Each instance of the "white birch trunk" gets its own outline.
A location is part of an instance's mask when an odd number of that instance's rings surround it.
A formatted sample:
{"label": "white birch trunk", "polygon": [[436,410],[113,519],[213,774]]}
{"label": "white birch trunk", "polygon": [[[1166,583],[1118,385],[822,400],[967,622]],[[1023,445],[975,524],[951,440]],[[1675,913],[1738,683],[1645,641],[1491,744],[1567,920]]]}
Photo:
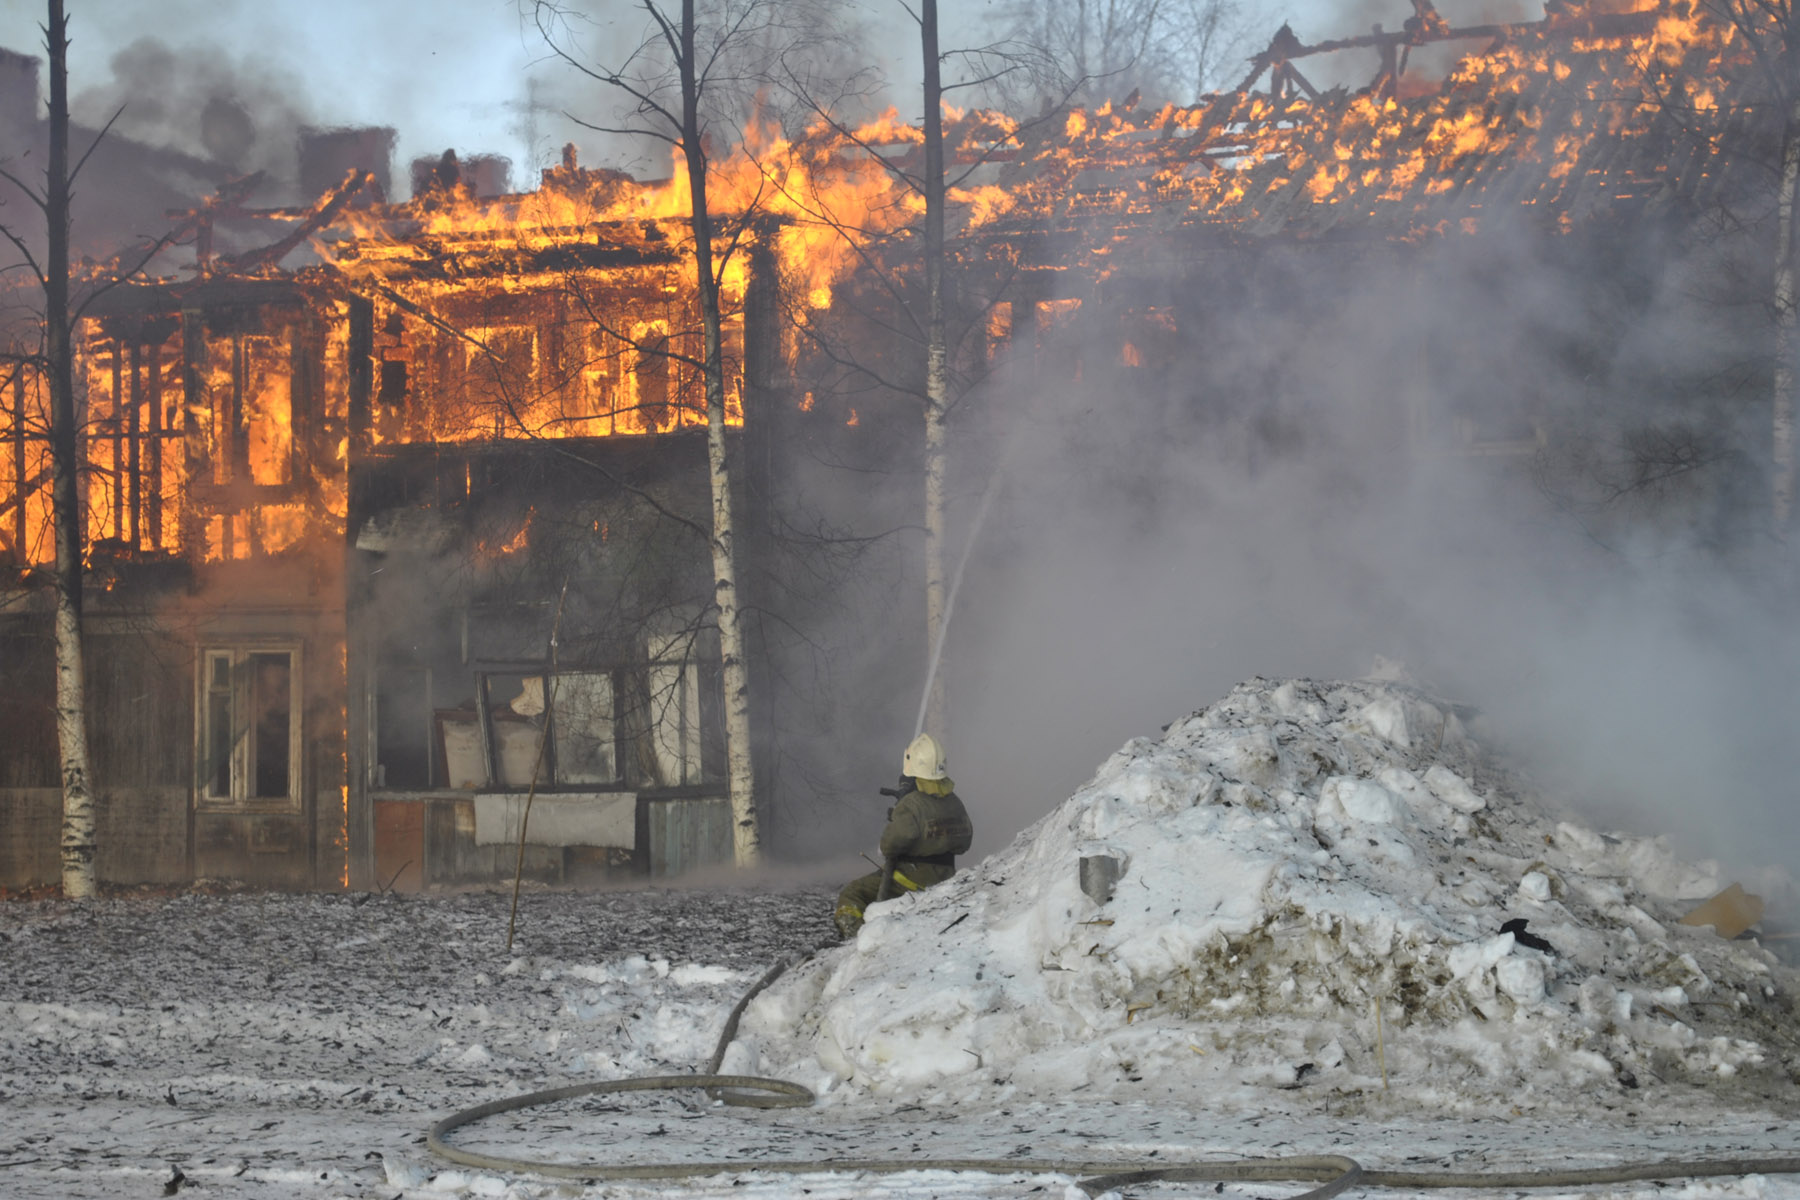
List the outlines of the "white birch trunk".
{"label": "white birch trunk", "polygon": [[730,471],[727,450],[719,291],[713,263],[712,236],[706,186],[707,164],[698,119],[699,84],[695,69],[694,0],[683,0],[680,66],[683,102],[683,147],[689,170],[692,232],[695,240],[696,276],[703,328],[703,374],[708,421],[708,462],[712,509],[711,552],[721,648],[728,788],[732,813],[734,858],[739,867],[753,866],[760,860],[760,830],[756,804],[751,743],[750,697],[737,586]]}
{"label": "white birch trunk", "polygon": [[925,412],[924,417],[924,559],[928,689],[924,704],[924,728],[942,737],[947,721],[942,645],[946,620],[946,571],[945,566],[947,437],[945,424],[950,388],[944,293],[944,248],[945,198],[942,135],[942,101],[936,0],[924,0],[920,10],[924,77],[924,132],[925,268],[928,296]]}
{"label": "white birch trunk", "polygon": [[947,580],[945,547],[947,519],[946,488],[947,443],[944,400],[948,393],[946,356],[941,342],[929,348],[927,368],[927,402],[924,417],[924,534],[927,645],[929,689],[925,705],[924,730],[941,737],[946,729],[945,667],[942,644],[946,627]]}
{"label": "white birch trunk", "polygon": [[50,62],[49,144],[46,172],[47,259],[44,272],[46,357],[51,409],[53,471],[52,498],[55,544],[55,710],[60,752],[63,810],[60,844],[62,890],[65,898],[85,899],[97,893],[94,797],[91,786],[84,692],[82,598],[84,530],[77,475],[79,444],[73,378],[68,271],[70,206],[68,168],[67,33],[62,0],[49,0],[45,33]]}
{"label": "white birch trunk", "polygon": [[[60,752],[63,811],[60,844],[62,892],[66,899],[91,898],[97,891],[94,799],[89,779],[83,672],[83,645],[79,597],[64,586],[65,572],[62,526],[65,520],[61,506],[57,505],[58,562],[54,625],[56,693],[55,710]],[[78,575],[81,569],[78,549],[72,571]]]}
{"label": "white birch trunk", "polygon": [[[731,506],[731,480],[727,457],[722,395],[714,395],[710,376],[708,383],[708,455],[713,517],[712,558],[721,647],[728,786],[732,813],[734,860],[741,867],[756,865],[760,857],[760,833],[755,797],[751,745],[750,698],[740,611],[737,598],[734,535]],[[716,340],[716,331],[707,336]]]}
{"label": "white birch trunk", "polygon": [[1800,312],[1797,294],[1794,235],[1796,193],[1800,185],[1800,97],[1795,99],[1783,132],[1782,159],[1778,195],[1776,258],[1774,281],[1775,337],[1771,427],[1772,491],[1771,521],[1777,538],[1785,539],[1790,525],[1795,481],[1794,434],[1796,376],[1796,361],[1800,354]]}

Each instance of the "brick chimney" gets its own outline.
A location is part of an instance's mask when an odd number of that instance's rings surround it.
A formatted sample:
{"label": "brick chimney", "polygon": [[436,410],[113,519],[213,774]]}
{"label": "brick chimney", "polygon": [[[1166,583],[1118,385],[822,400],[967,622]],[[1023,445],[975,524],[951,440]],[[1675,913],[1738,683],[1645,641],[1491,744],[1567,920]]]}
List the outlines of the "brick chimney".
{"label": "brick chimney", "polygon": [[314,198],[340,183],[348,171],[354,168],[373,172],[375,185],[383,199],[392,195],[391,164],[397,133],[392,127],[358,127],[327,129],[302,127],[299,138],[299,184],[301,195],[306,201]]}
{"label": "brick chimney", "polygon": [[[448,181],[466,187],[477,198],[491,198],[507,194],[510,189],[511,160],[503,156],[492,154],[480,154],[460,159],[451,151],[446,151],[444,156],[425,156],[413,159],[410,170],[412,194],[415,198],[429,190],[441,189]],[[454,181],[445,180],[446,172],[454,172]]]}
{"label": "brick chimney", "polygon": [[26,132],[34,129],[38,121],[40,100],[39,79],[40,59],[0,48],[0,131],[9,143],[16,142]]}
{"label": "brick chimney", "polygon": [[511,162],[509,158],[495,154],[477,154],[463,161],[463,179],[471,185],[478,197],[486,198],[504,195],[510,191]]}

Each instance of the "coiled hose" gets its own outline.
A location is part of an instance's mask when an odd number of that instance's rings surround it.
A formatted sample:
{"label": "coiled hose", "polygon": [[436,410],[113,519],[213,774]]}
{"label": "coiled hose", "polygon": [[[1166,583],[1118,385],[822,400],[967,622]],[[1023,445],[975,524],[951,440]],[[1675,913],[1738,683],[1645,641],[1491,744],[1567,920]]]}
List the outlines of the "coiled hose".
{"label": "coiled hose", "polygon": [[1785,1174],[1800,1174],[1800,1156],[1650,1161],[1605,1168],[1478,1172],[1368,1170],[1349,1157],[1330,1155],[1240,1159],[1178,1165],[1054,1159],[859,1159],[753,1160],[639,1164],[548,1162],[481,1153],[452,1146],[446,1139],[451,1132],[494,1115],[598,1094],[700,1088],[719,1103],[760,1108],[805,1107],[815,1102],[814,1092],[799,1083],[771,1078],[717,1073],[748,1003],[799,960],[787,958],[770,969],[740,998],[729,1014],[705,1074],[633,1077],[541,1090],[475,1105],[436,1122],[427,1134],[430,1151],[459,1164],[490,1170],[594,1181],[667,1180],[746,1172],[799,1175],[832,1172],[884,1174],[924,1171],[955,1171],[1010,1175],[1058,1174],[1074,1176],[1088,1195],[1155,1182],[1303,1182],[1320,1184],[1291,1200],[1326,1200],[1351,1188],[1434,1189],[1577,1187],[1659,1179]]}

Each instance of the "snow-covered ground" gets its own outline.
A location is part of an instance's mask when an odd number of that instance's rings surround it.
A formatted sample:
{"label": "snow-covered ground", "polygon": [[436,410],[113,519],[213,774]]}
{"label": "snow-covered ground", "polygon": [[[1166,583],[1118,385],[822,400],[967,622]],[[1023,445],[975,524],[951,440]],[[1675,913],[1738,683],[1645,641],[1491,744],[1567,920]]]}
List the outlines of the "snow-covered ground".
{"label": "snow-covered ground", "polygon": [[[202,1196],[1075,1196],[1061,1175],[757,1173],[755,1160],[853,1158],[1156,1161],[1343,1152],[1371,1167],[1480,1169],[1603,1166],[1649,1158],[1799,1155],[1800,982],[1753,939],[1729,941],[1675,919],[1726,882],[1712,864],[1678,863],[1656,839],[1594,830],[1549,805],[1480,746],[1456,708],[1399,684],[1252,681],[1218,704],[1122,748],[1084,788],[998,853],[940,887],[877,909],[857,941],[804,960],[751,1005],[724,1069],[796,1079],[821,1093],[813,1108],[767,1111],[715,1106],[697,1092],[598,1096],[486,1120],[453,1139],[494,1154],[569,1162],[742,1161],[734,1173],[665,1183],[605,1184],[486,1172],[434,1160],[422,1144],[430,1123],[469,1104],[572,1082],[703,1070],[731,1005],[769,964],[828,942],[829,887],[526,894],[514,951],[505,952],[508,896],[193,895],[0,905],[0,1196],[139,1197],[192,1188]],[[1563,1190],[1557,1195],[1800,1197],[1800,1175]],[[1080,888],[1080,860],[1111,860],[1118,878],[1103,903]],[[1777,904],[1791,903],[1790,884],[1773,874],[1743,881]],[[1225,1196],[1292,1195],[1296,1185],[1224,1185]],[[1131,1194],[1195,1194],[1201,1185],[1161,1184]]]}

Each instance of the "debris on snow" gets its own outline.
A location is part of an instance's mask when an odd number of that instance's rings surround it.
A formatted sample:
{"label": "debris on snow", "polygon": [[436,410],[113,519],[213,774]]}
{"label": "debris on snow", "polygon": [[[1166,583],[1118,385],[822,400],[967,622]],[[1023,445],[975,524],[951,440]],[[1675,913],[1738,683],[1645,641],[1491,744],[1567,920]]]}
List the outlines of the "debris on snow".
{"label": "debris on snow", "polygon": [[1725,938],[1735,938],[1758,923],[1763,916],[1764,902],[1760,896],[1746,893],[1739,882],[1733,884],[1683,916],[1680,922],[1685,925],[1713,927],[1718,935]]}
{"label": "debris on snow", "polygon": [[[1129,741],[1075,794],[996,855],[942,885],[874,908],[854,944],[823,954],[772,987],[748,1010],[727,1069],[793,1078],[836,1093],[962,1096],[998,1086],[1028,1094],[1082,1088],[1130,1094],[1148,1085],[1252,1104],[1270,1088],[1321,1088],[1352,1095],[1381,1089],[1376,1005],[1384,1007],[1386,1072],[1412,1101],[1452,1109],[1667,1084],[1793,1086],[1791,974],[1753,940],[1731,941],[1677,921],[1694,900],[1719,891],[1717,865],[1678,862],[1662,839],[1600,833],[1549,806],[1472,738],[1457,708],[1403,682],[1257,681],[1150,737]],[[1108,887],[1096,887],[1094,862],[1107,860]]]}

